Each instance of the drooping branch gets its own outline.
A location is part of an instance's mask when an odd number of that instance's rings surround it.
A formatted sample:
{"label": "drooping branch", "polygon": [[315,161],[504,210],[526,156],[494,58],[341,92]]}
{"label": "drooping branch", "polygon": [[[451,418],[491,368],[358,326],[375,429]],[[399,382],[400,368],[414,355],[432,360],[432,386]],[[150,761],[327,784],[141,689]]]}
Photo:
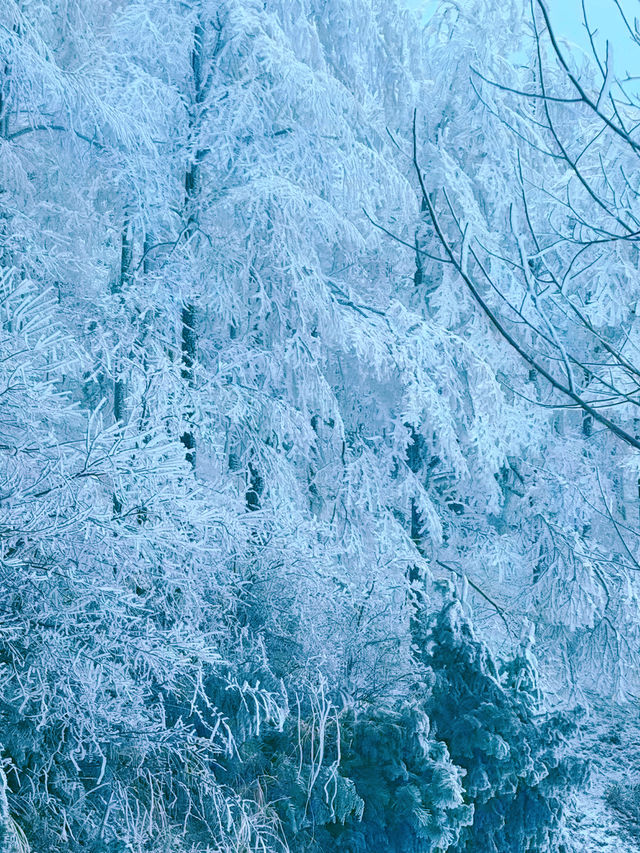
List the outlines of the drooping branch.
{"label": "drooping branch", "polygon": [[62,125],[50,124],[38,124],[36,125],[29,125],[12,132],[8,134],[6,138],[10,141],[14,141],[19,138],[27,134],[34,132],[52,131],[64,133],[72,133],[78,138],[82,140],[91,146],[104,151],[104,146],[94,138],[92,138],[74,129],[68,128]]}

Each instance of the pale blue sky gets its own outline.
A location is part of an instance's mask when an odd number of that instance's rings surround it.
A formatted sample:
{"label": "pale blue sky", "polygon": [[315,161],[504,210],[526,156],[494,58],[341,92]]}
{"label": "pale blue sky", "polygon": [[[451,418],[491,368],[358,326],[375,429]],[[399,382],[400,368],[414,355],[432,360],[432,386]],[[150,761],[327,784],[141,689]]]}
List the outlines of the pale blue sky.
{"label": "pale blue sky", "polygon": [[[617,76],[624,77],[626,72],[635,75],[640,75],[640,48],[634,44],[628,33],[612,0],[586,0],[587,11],[592,29],[598,29],[597,43],[602,57],[605,52],[605,44],[607,39],[613,44],[614,66]],[[582,18],[581,0],[547,0],[558,34],[573,42],[577,49],[588,50],[588,41]],[[426,18],[437,7],[439,0],[404,0],[410,7],[423,10]],[[632,26],[634,13],[640,14],[640,5],[637,0],[622,0],[622,5]],[[495,0],[498,4],[502,0]]]}

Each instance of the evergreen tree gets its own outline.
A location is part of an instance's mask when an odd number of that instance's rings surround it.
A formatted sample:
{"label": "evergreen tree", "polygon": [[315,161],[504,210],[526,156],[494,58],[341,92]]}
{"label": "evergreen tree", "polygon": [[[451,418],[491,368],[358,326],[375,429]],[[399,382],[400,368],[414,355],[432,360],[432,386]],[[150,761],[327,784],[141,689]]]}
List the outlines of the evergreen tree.
{"label": "evergreen tree", "polygon": [[562,714],[544,715],[538,708],[537,681],[530,654],[523,652],[502,666],[498,666],[485,644],[476,639],[457,599],[449,597],[441,611],[430,617],[425,638],[427,653],[425,660],[434,671],[435,681],[427,706],[436,737],[444,741],[455,764],[467,771],[463,780],[465,800],[474,804],[473,823],[462,832],[461,840],[451,846],[451,851],[553,851],[561,849],[563,809],[571,802],[571,791],[584,781],[586,768],[566,754],[565,740],[575,729],[575,720]]}

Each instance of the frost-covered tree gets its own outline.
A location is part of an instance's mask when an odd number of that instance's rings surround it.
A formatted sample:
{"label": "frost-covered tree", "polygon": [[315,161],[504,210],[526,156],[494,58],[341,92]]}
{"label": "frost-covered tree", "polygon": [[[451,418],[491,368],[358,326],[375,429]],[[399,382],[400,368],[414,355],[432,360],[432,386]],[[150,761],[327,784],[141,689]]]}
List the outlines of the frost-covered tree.
{"label": "frost-covered tree", "polygon": [[[247,537],[228,482],[217,482],[212,471],[205,486],[191,478],[179,435],[144,412],[144,400],[129,405],[130,418],[113,418],[117,394],[96,368],[115,363],[109,331],[120,315],[99,315],[100,300],[110,298],[110,232],[104,225],[104,191],[123,151],[148,154],[145,139],[112,136],[104,115],[98,122],[100,140],[74,139],[73,124],[91,115],[92,102],[62,88],[74,74],[63,63],[78,61],[84,44],[57,43],[68,21],[26,15],[16,6],[16,24],[6,37],[8,90],[3,162],[16,164],[3,184],[2,399],[2,604],[3,616],[1,698],[3,761],[11,821],[7,837],[27,838],[33,850],[67,849],[69,845],[163,849],[182,838],[215,840],[222,849],[273,832],[269,816],[214,775],[216,756],[234,752],[234,733],[214,702],[219,693],[241,721],[245,681],[237,678],[250,638],[238,659],[235,627],[229,623],[235,608],[234,580],[224,563],[242,554]],[[81,239],[86,252],[73,255],[51,230],[69,222],[68,239]],[[73,183],[97,169],[96,195],[82,200]],[[158,377],[159,364],[148,347],[149,365],[140,362],[144,389]],[[256,688],[252,694],[271,716],[278,705],[268,692]],[[54,83],[60,86],[60,102],[46,97]],[[87,83],[99,87],[100,66]],[[40,151],[39,169],[25,168]],[[251,729],[255,717],[248,711],[243,724]],[[87,159],[78,168],[79,150]]]}
{"label": "frost-covered tree", "polygon": [[456,599],[449,598],[442,609],[430,618],[426,640],[427,660],[435,675],[435,684],[427,707],[437,737],[447,744],[454,762],[465,769],[464,794],[474,805],[473,823],[463,830],[461,840],[450,849],[463,851],[556,850],[562,842],[562,811],[570,804],[571,792],[584,775],[585,767],[563,755],[565,738],[576,728],[571,718],[557,714],[546,718],[537,716],[539,705],[536,664],[525,645],[512,660],[498,665],[485,645],[477,640]]}
{"label": "frost-covered tree", "polygon": [[[486,458],[487,480],[461,476],[421,437],[412,463],[443,524],[443,543],[435,547],[432,537],[416,536],[421,551],[441,570],[460,579],[462,594],[475,604],[477,617],[490,616],[492,635],[509,614],[536,622],[549,674],[563,672],[577,690],[583,684],[624,693],[632,689],[638,649],[634,530],[637,498],[633,312],[634,298],[629,276],[634,264],[632,165],[634,146],[624,139],[625,129],[633,126],[633,100],[612,90],[612,59],[578,69],[548,29],[544,6],[533,4],[534,17],[520,4],[505,6],[477,3],[455,9],[446,5],[431,21],[427,55],[432,64],[424,100],[417,102],[415,137],[403,146],[422,208],[416,227],[405,230],[390,217],[379,221],[417,260],[412,306],[462,339],[495,382],[496,416],[482,423],[487,437],[494,441],[493,459]],[[465,462],[472,458],[475,447],[457,421],[456,436]],[[450,89],[438,85],[442,67],[454,82]],[[609,127],[617,112],[618,128]]]}
{"label": "frost-covered tree", "polygon": [[[448,95],[428,69],[444,55],[397,5],[375,1],[137,0],[75,3],[10,3],[3,28],[1,254],[3,288],[0,417],[2,465],[2,609],[0,712],[8,818],[0,807],[1,830],[19,844],[25,835],[33,849],[176,850],[451,849],[473,835],[478,791],[465,783],[465,732],[434,725],[441,699],[431,689],[424,621],[434,571],[459,577],[466,605],[466,575],[475,594],[510,627],[496,582],[515,547],[512,521],[507,547],[488,541],[504,522],[508,484],[519,490],[517,423],[505,417],[496,348],[455,294],[455,278],[439,276],[442,249],[428,229],[427,209],[415,193],[411,125],[415,101],[437,95],[433,162],[457,168],[443,153]],[[538,838],[550,836],[558,819],[551,788],[536,790]],[[436,668],[436,683],[457,689],[466,669],[454,662]],[[522,746],[535,752],[547,731],[527,717]],[[511,712],[525,702],[503,682],[490,684]],[[391,242],[378,223],[411,239]],[[483,552],[492,572],[477,574]]]}

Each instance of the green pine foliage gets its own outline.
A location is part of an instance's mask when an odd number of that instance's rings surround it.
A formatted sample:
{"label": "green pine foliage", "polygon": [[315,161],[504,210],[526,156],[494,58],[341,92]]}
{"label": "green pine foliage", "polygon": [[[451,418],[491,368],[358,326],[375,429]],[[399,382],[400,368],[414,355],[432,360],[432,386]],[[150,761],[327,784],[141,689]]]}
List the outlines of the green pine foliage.
{"label": "green pine foliage", "polygon": [[575,786],[585,780],[586,769],[582,763],[565,755],[566,738],[575,730],[575,720],[564,714],[547,715],[538,710],[538,692],[532,658],[526,651],[501,667],[493,658],[486,645],[477,639],[458,599],[449,596],[442,610],[429,617],[426,632],[426,662],[434,670],[435,680],[427,708],[437,737],[445,742],[454,763],[466,771],[464,783],[466,801],[474,804],[474,823],[463,831],[459,843],[450,849],[459,853],[482,850],[491,853],[559,850],[563,811]]}
{"label": "green pine foliage", "polygon": [[[249,748],[246,754],[253,762],[252,773],[258,772],[270,800],[275,804],[291,850],[319,853],[339,850],[351,853],[374,850],[383,853],[428,853],[448,850],[459,840],[462,828],[473,823],[473,805],[464,802],[463,771],[454,765],[445,744],[435,739],[421,701],[400,701],[394,706],[351,708],[335,714],[320,745],[319,718],[293,719],[283,731],[271,733]],[[323,766],[316,764],[321,751],[324,756]]]}

